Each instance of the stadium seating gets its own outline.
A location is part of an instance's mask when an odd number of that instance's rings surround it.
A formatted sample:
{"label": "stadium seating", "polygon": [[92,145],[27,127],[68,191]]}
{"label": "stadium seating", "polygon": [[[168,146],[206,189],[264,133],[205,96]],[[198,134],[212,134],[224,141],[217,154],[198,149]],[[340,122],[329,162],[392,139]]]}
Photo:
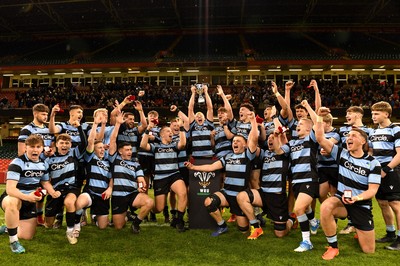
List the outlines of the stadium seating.
{"label": "stadium seating", "polygon": [[[389,33],[380,33],[372,34],[357,32],[348,32],[344,32],[270,33],[246,33],[242,35],[228,33],[218,34],[192,34],[150,35],[95,38],[73,38],[57,40],[33,40],[15,43],[11,42],[0,42],[2,49],[0,53],[0,65],[53,65],[107,63],[138,62],[211,62],[216,61],[229,62],[234,61],[238,62],[245,61],[250,56],[252,60],[260,61],[273,60],[335,60],[339,59],[366,60],[396,60],[400,58],[399,48],[400,37]],[[245,55],[246,50],[254,52],[250,55]]]}
{"label": "stadium seating", "polygon": [[13,159],[17,157],[17,143],[15,142],[4,142],[2,147],[1,145],[0,148],[0,184],[5,183],[6,171],[7,173],[8,166]]}

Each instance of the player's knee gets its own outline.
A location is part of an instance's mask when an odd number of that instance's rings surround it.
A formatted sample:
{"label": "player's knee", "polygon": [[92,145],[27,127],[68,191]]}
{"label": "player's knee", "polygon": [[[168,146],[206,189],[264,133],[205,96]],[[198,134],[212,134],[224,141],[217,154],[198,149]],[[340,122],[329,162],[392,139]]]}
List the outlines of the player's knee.
{"label": "player's knee", "polygon": [[84,192],[78,197],[75,203],[76,210],[81,209],[85,207],[88,207],[92,205],[92,199],[88,193],[86,192]]}
{"label": "player's knee", "polygon": [[121,222],[115,223],[115,220],[114,223],[114,228],[118,230],[122,230],[120,229],[124,228],[125,224],[125,222]]}
{"label": "player's knee", "polygon": [[187,199],[187,193],[185,189],[184,191],[180,192],[182,193],[176,194],[178,198],[178,201],[186,201]]}
{"label": "player's knee", "polygon": [[237,198],[237,202],[239,203],[240,206],[241,203],[248,202],[249,200],[248,193],[247,195],[246,191],[243,191],[239,193],[238,194],[236,198]]}
{"label": "player's knee", "polygon": [[217,195],[213,194],[209,196],[208,196],[205,201],[205,205],[209,213],[212,213],[218,210],[219,206],[221,205],[221,201],[219,197]]}
{"label": "player's knee", "polygon": [[373,246],[365,246],[361,247],[363,252],[367,254],[370,254],[375,253],[375,247]]}
{"label": "player's knee", "polygon": [[305,213],[306,210],[303,208],[299,208],[295,206],[293,209],[293,212],[298,216],[299,216]]}
{"label": "player's knee", "polygon": [[163,211],[164,207],[164,205],[159,205],[161,206],[155,206],[152,210],[153,213],[159,213]]}
{"label": "player's knee", "polygon": [[145,200],[145,205],[146,207],[151,209],[152,207],[153,209],[154,204],[154,200],[152,198],[148,197],[149,198]]}
{"label": "player's knee", "polygon": [[331,202],[327,201],[325,201],[321,204],[320,209],[321,216],[328,216],[332,211],[334,207],[334,206]]}
{"label": "player's knee", "polygon": [[249,230],[249,226],[248,225],[246,226],[238,226],[239,231],[243,233],[247,232]]}
{"label": "player's knee", "polygon": [[67,198],[64,200],[64,204],[67,209],[73,209],[75,208],[76,198]]}
{"label": "player's knee", "polygon": [[274,223],[274,230],[275,236],[280,238],[285,236],[287,233],[286,227],[286,223]]}
{"label": "player's knee", "polygon": [[9,197],[5,199],[2,204],[3,204],[3,206],[4,210],[11,211],[13,212],[18,211],[18,199],[16,198],[11,198]]}
{"label": "player's knee", "polygon": [[287,235],[287,231],[276,231],[275,229],[274,233],[277,238],[282,238],[286,236]]}
{"label": "player's knee", "polygon": [[34,234],[24,234],[19,236],[17,236],[21,239],[28,240],[32,240],[34,236]]}

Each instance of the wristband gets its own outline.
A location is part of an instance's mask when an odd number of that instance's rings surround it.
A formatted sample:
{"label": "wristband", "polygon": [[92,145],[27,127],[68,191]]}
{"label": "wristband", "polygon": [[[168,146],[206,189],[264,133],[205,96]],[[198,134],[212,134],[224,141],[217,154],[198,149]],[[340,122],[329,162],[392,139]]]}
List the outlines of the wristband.
{"label": "wristband", "polygon": [[392,169],[392,167],[391,169],[388,165],[384,167],[382,167],[382,171],[386,173],[386,174],[390,172]]}
{"label": "wristband", "polygon": [[149,130],[147,128],[144,133],[148,135],[149,134]]}
{"label": "wristband", "polygon": [[280,95],[279,91],[278,93],[277,91],[275,94],[276,97],[279,97]]}
{"label": "wristband", "polygon": [[363,199],[363,197],[355,196],[356,197],[356,201],[362,201]]}
{"label": "wristband", "polygon": [[323,117],[319,116],[317,116],[317,122],[321,122],[322,124],[323,120]]}
{"label": "wristband", "polygon": [[272,120],[278,117],[275,115],[271,116],[271,118]]}
{"label": "wristband", "polygon": [[179,113],[180,111],[180,109],[178,107],[176,110],[176,113]]}
{"label": "wristband", "polygon": [[180,128],[180,131],[185,131],[184,127],[182,125]]}

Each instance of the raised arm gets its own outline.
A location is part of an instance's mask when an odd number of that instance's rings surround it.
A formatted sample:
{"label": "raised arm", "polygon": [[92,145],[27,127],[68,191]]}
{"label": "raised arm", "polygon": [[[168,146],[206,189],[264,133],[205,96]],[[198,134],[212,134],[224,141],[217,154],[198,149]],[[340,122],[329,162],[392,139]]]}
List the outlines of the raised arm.
{"label": "raised arm", "polygon": [[192,96],[191,94],[191,96],[188,105],[188,112],[189,124],[191,124],[194,120],[195,119],[194,106],[195,102],[196,88],[193,84],[191,87]]}
{"label": "raised arm", "polygon": [[183,125],[186,131],[188,131],[190,126],[189,123],[189,119],[187,115],[183,112],[175,105],[171,105],[170,110],[172,112],[177,112],[177,116],[183,121]]}
{"label": "raised arm", "polygon": [[258,127],[255,116],[254,112],[250,112],[249,117],[249,119],[251,123],[251,130],[250,130],[247,142],[249,150],[253,153],[257,150],[258,138]]}
{"label": "raised arm", "polygon": [[100,140],[102,141],[104,140],[105,130],[107,122],[107,115],[106,117],[103,113],[101,124],[100,130],[97,134],[97,130],[96,133],[96,140]]}
{"label": "raised arm", "polygon": [[315,92],[315,111],[317,111],[321,106],[321,97],[319,91],[318,85],[316,81],[317,80],[311,80],[310,84],[309,86],[313,87]]}
{"label": "raised arm", "polygon": [[77,120],[73,122],[72,121],[72,126],[73,126],[78,129],[78,131],[80,138],[81,141],[78,146],[79,153],[82,154],[84,153],[87,146],[87,140],[86,135],[83,130],[79,121]]}
{"label": "raised arm", "polygon": [[285,109],[282,108],[281,112],[281,116],[284,118],[287,118],[290,122],[293,118],[293,113],[291,109],[291,90],[293,87],[295,83],[293,81],[289,81],[285,83],[285,100],[287,104],[287,108]]}
{"label": "raised arm", "polygon": [[97,115],[94,119],[93,125],[87,140],[88,142],[88,144],[86,148],[87,152],[92,153],[94,150],[94,145],[96,138],[96,133],[98,125],[99,124],[100,124],[102,119],[101,115]]}
{"label": "raised arm", "polygon": [[[276,97],[281,107],[281,110],[285,110],[284,111],[287,115],[288,109],[290,109],[290,105],[288,105],[288,104],[279,92],[276,83],[272,81],[271,83],[272,85],[272,91],[273,93]],[[292,84],[291,86],[293,86]]]}
{"label": "raised arm", "polygon": [[223,126],[224,132],[226,136],[227,139],[229,140],[234,138],[235,134],[232,133],[228,126],[228,122],[226,123],[224,123]]}
{"label": "raised arm", "polygon": [[307,100],[303,100],[301,103],[302,106],[306,108],[314,125],[316,125],[317,115],[310,105],[309,104]]}
{"label": "raised arm", "polygon": [[326,114],[330,113],[330,109],[326,108],[323,107],[318,110],[318,115],[316,119],[316,123],[314,127],[316,138],[317,141],[322,148],[329,154],[332,150],[333,145],[334,145],[330,140],[326,139],[324,130],[323,125],[323,120],[322,116],[326,115]]}
{"label": "raised arm", "polygon": [[179,138],[179,142],[177,144],[177,148],[180,150],[182,150],[186,148],[186,139],[185,130],[183,126],[183,122],[180,118],[178,121],[180,127]]}
{"label": "raised arm", "polygon": [[213,122],[213,106],[212,101],[209,95],[208,90],[208,86],[204,84],[202,86],[204,93],[205,99],[207,110],[206,119],[212,122]]}
{"label": "raised arm", "polygon": [[125,122],[124,115],[123,117],[123,112],[119,112],[117,115],[115,122],[116,122],[113,130],[110,137],[109,152],[110,155],[114,155],[117,150],[117,138],[119,130],[121,124]]}
{"label": "raised arm", "polygon": [[146,118],[144,114],[142,105],[140,101],[135,101],[134,104],[134,109],[138,111],[140,118],[140,125],[138,127],[138,131],[141,135],[144,132],[147,127],[147,122]]}
{"label": "raised arm", "polygon": [[59,112],[61,110],[58,103],[52,109],[51,114],[50,112],[49,127],[49,132],[52,134],[57,134],[61,132],[61,128],[57,127],[55,123],[55,117],[58,111]]}
{"label": "raised arm", "polygon": [[232,120],[234,117],[231,105],[228,98],[227,97],[224,92],[221,85],[217,85],[217,94],[222,98],[224,103],[224,107],[227,111],[227,113],[228,121],[232,121]]}
{"label": "raised arm", "polygon": [[142,134],[142,139],[140,144],[140,148],[146,151],[150,151],[151,149],[151,147],[149,143],[149,133],[152,128],[155,125],[151,122],[150,122],[145,131],[143,135]]}
{"label": "raised arm", "polygon": [[118,103],[117,99],[115,102],[114,108],[110,114],[110,124],[113,125],[115,124],[115,120],[117,115],[118,115],[118,110],[121,111],[126,105],[130,104],[135,100],[135,96],[133,95],[129,95],[124,98],[124,100],[120,103]]}
{"label": "raised arm", "polygon": [[[283,145],[281,144],[285,144],[288,143],[288,142],[284,128],[283,128],[281,123],[276,115],[273,115],[272,117],[274,125],[274,131],[275,137],[279,138],[279,147]],[[282,153],[284,152],[280,149],[275,149],[283,152]],[[274,106],[273,108],[275,108]],[[275,112],[276,114],[276,111]]]}
{"label": "raised arm", "polygon": [[258,139],[260,143],[261,143],[265,142],[266,138],[266,133],[265,126],[264,128],[262,121],[261,124],[258,124],[257,122],[257,127],[259,131],[259,135]]}

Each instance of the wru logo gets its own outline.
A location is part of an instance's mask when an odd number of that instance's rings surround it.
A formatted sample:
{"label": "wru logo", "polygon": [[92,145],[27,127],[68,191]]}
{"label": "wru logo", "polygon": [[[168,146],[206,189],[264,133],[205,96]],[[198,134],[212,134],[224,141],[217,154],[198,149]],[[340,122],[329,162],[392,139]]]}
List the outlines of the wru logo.
{"label": "wru logo", "polygon": [[194,175],[194,177],[199,179],[199,185],[203,187],[203,189],[200,189],[200,192],[205,193],[209,193],[209,189],[206,188],[210,185],[210,178],[214,178],[215,177],[215,173],[213,172],[195,172]]}

